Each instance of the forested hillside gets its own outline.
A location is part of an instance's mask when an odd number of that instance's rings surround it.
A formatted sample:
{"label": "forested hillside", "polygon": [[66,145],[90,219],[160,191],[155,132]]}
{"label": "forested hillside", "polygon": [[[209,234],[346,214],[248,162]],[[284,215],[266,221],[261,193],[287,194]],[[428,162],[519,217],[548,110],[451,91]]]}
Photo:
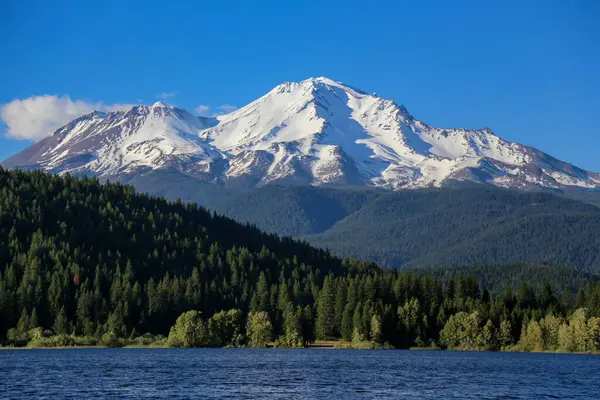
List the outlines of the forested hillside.
{"label": "forested hillside", "polygon": [[576,269],[576,267],[547,264],[505,263],[507,264],[479,264],[449,267],[434,267],[413,269],[421,274],[428,274],[440,279],[445,280],[454,275],[474,277],[492,295],[502,295],[507,287],[517,289],[523,283],[536,287],[540,287],[545,282],[554,288],[562,288],[562,292],[556,294],[568,304],[573,295],[588,284],[600,281],[600,275],[594,274]]}
{"label": "forested hillside", "polygon": [[[559,348],[568,351],[600,351],[600,286],[591,275],[587,281],[571,274],[569,280],[554,287],[536,273],[522,275],[533,279],[516,287],[506,284],[499,295],[490,294],[475,276],[483,277],[482,282],[494,282],[494,292],[499,292],[501,271],[473,275],[464,270],[445,274],[380,269],[371,263],[336,258],[307,244],[279,238],[210,213],[194,204],[170,203],[162,199],[138,194],[131,187],[118,184],[101,185],[96,179],[60,177],[40,172],[0,171],[0,340],[7,345],[51,346],[81,344],[122,345],[134,341],[158,340],[171,346],[264,346],[268,344],[291,347],[307,345],[317,339],[342,339],[356,347],[439,345],[450,348],[507,349],[514,345],[526,350]],[[560,340],[544,341],[533,332],[541,326],[557,335],[561,329]],[[154,335],[169,336],[162,341]]]}
{"label": "forested hillside", "polygon": [[311,187],[307,186],[290,186],[268,185],[262,187],[231,195],[218,200],[208,202],[209,206],[221,214],[229,216],[238,221],[251,223],[268,232],[276,233],[283,236],[292,236],[296,237],[324,232],[330,228],[339,221],[358,210],[368,202],[388,192],[381,190],[361,188],[349,188],[343,189]]}
{"label": "forested hillside", "polygon": [[251,190],[217,202],[210,207],[239,221],[248,221],[267,231],[306,239],[315,246],[328,249],[341,256],[372,260],[383,266],[403,268],[464,265],[479,263],[490,264],[519,262],[567,265],[591,272],[600,272],[600,208],[549,193],[506,190],[481,186],[424,190],[408,190],[395,192],[303,187],[267,187]]}
{"label": "forested hillside", "polygon": [[358,256],[376,261],[383,265],[407,267],[442,265],[447,266],[480,263],[535,262],[570,265],[589,271],[600,272],[600,208],[539,192],[522,193],[504,190],[468,189],[456,190],[446,189],[427,191],[409,191],[393,193],[377,198],[340,222],[324,233],[309,237],[311,242],[325,248],[329,248],[344,256]]}
{"label": "forested hillside", "polygon": [[300,293],[308,291],[328,274],[340,275],[357,268],[375,268],[367,263],[344,262],[305,244],[263,233],[252,227],[240,225],[228,218],[216,216],[193,204],[169,203],[162,199],[136,194],[132,187],[119,184],[100,185],[96,179],[60,177],[38,172],[0,171],[0,333],[15,325],[22,315],[33,317],[41,326],[51,327],[58,316],[64,317],[79,330],[90,333],[108,321],[130,331],[165,333],[182,310],[192,308],[210,314],[221,309],[238,307],[247,308],[260,273],[264,272],[270,280],[277,280],[281,275],[294,277]]}

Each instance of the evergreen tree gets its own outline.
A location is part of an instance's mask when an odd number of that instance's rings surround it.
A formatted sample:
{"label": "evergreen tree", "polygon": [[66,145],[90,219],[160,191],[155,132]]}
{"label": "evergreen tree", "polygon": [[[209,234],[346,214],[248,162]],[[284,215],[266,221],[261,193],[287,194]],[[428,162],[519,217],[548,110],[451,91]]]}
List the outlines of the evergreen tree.
{"label": "evergreen tree", "polygon": [[376,314],[374,314],[371,320],[370,335],[372,341],[376,343],[381,343],[382,341],[382,325],[381,318]]}
{"label": "evergreen tree", "polygon": [[68,334],[69,327],[67,318],[64,307],[62,307],[57,314],[53,325],[53,329],[55,333],[59,335],[64,334]]}
{"label": "evergreen tree", "polygon": [[316,331],[317,339],[324,340],[334,337],[336,332],[336,324],[335,295],[332,276],[327,276],[325,280],[317,301],[317,312]]}
{"label": "evergreen tree", "polygon": [[302,309],[295,310],[292,304],[290,302],[284,313],[284,332],[282,340],[283,346],[295,348],[304,346],[304,341],[302,329]]}
{"label": "evergreen tree", "polygon": [[[308,345],[318,338],[351,340],[358,346],[370,346],[366,341],[389,343],[399,348],[438,342],[448,348],[503,349],[594,352],[599,350],[600,286],[595,276],[568,267],[528,264],[485,265],[405,271],[379,268],[372,263],[334,257],[305,243],[262,233],[252,226],[238,224],[194,205],[136,194],[130,186],[109,183],[102,185],[94,179],[53,176],[39,172],[0,171],[0,345],[72,345],[77,334],[77,342],[99,343],[110,346],[141,343],[156,335],[171,335],[170,345],[239,346],[247,340],[253,346],[266,346],[276,333],[279,345]],[[198,329],[180,335],[179,317],[190,311],[207,316],[188,315]],[[519,282],[525,282],[514,295],[511,288]],[[46,338],[48,330],[53,330],[57,337]]]}
{"label": "evergreen tree", "polygon": [[353,327],[354,329],[353,321],[355,309],[357,305],[357,292],[356,281],[353,279],[351,279],[347,293],[347,299],[342,317],[341,326],[341,335],[343,340],[348,341],[352,341]]}
{"label": "evergreen tree", "polygon": [[513,344],[512,329],[511,323],[507,319],[500,322],[500,327],[498,333],[498,346],[503,347],[509,346]]}
{"label": "evergreen tree", "polygon": [[255,303],[254,308],[252,308],[252,311],[258,312],[262,311],[267,312],[270,310],[270,292],[268,283],[265,276],[264,272],[261,272],[259,277],[255,294],[256,296],[256,300],[252,299]]}

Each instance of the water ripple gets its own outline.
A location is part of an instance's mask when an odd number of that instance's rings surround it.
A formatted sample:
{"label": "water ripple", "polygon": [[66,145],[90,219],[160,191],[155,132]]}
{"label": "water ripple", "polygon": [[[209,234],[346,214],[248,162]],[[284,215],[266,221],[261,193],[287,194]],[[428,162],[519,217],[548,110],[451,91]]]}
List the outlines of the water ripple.
{"label": "water ripple", "polygon": [[547,399],[600,399],[600,357],[586,355],[444,352],[327,350],[313,349],[300,350],[204,349],[70,349],[62,350],[0,351],[0,398],[76,399],[89,398],[108,398],[131,399],[143,398],[284,399]]}

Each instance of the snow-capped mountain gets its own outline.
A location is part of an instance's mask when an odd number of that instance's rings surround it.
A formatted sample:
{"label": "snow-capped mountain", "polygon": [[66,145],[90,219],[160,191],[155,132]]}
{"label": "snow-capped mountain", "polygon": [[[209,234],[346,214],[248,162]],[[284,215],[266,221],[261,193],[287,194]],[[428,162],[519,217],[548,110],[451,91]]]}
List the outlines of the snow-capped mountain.
{"label": "snow-capped mountain", "polygon": [[59,173],[70,172],[108,177],[172,169],[198,180],[227,184],[240,182],[251,187],[275,182],[290,182],[311,184],[364,185],[394,189],[432,187],[455,181],[476,181],[504,187],[600,188],[600,174],[588,172],[554,158],[534,148],[503,140],[488,129],[477,130],[436,128],[414,118],[403,106],[326,78],[312,78],[301,82],[283,83],[250,104],[229,114],[215,118],[195,117],[186,111],[160,102],[150,106],[137,106],[126,112],[91,113],[73,121],[43,140],[3,162],[4,167],[39,168]]}
{"label": "snow-capped mountain", "polygon": [[133,172],[142,168],[167,168],[173,166],[199,170],[203,161],[221,157],[220,153],[200,139],[199,133],[217,122],[212,119],[195,117],[186,111],[158,102],[151,106],[136,106],[125,112],[121,111],[108,113],[96,111],[76,119],[59,129],[52,135],[26,149],[2,163],[10,167],[39,167],[56,173],[69,172],[76,173],[80,172],[102,176],[116,176],[123,173]]}

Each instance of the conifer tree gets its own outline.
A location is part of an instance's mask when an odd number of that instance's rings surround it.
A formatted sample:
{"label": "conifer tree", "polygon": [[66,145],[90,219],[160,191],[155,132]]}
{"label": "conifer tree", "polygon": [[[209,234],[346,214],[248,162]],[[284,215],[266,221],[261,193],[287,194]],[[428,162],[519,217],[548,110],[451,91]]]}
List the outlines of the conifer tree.
{"label": "conifer tree", "polygon": [[323,284],[323,287],[319,295],[317,302],[317,312],[316,331],[317,339],[324,340],[333,338],[336,332],[335,294],[333,283],[333,279],[331,276],[327,276]]}

